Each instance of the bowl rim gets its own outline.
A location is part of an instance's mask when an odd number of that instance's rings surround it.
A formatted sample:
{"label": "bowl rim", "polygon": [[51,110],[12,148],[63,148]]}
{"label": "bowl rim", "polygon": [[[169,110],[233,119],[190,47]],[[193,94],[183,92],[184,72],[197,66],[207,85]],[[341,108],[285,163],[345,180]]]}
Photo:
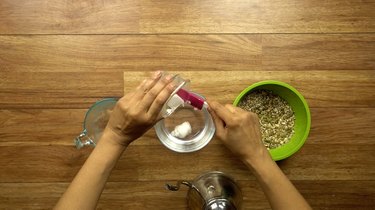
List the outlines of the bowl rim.
{"label": "bowl rim", "polygon": [[113,103],[113,106],[115,106],[118,100],[118,98],[104,98],[102,99],[97,101],[92,104],[88,109],[85,114],[84,120],[82,124],[83,124],[83,129],[86,130],[87,130],[86,128],[86,124],[87,122],[86,121],[88,117],[94,109],[94,108],[100,104],[107,102]]}
{"label": "bowl rim", "polygon": [[[178,138],[171,135],[171,133],[167,133],[164,124],[165,118],[156,123],[153,127],[160,142],[166,147],[172,151],[180,153],[191,153],[200,150],[206,146],[213,139],[216,129],[216,128],[211,115],[206,107],[203,107],[201,110],[205,118],[205,126],[199,135],[188,141],[183,141]],[[191,91],[192,94],[195,94],[205,99],[205,97],[197,93]]]}
{"label": "bowl rim", "polygon": [[206,108],[202,108],[201,112],[202,111],[205,118],[205,126],[199,135],[198,135],[192,139],[187,141],[181,140],[179,138],[175,137],[169,133],[168,133],[164,123],[165,119],[160,120],[159,122],[154,125],[155,132],[160,142],[166,147],[171,150],[175,152],[182,153],[189,153],[197,151],[203,148],[213,139],[215,132],[215,126],[213,120],[211,116]]}
{"label": "bowl rim", "polygon": [[284,87],[288,89],[297,95],[297,96],[303,104],[306,112],[306,116],[307,122],[305,131],[301,141],[299,141],[297,145],[291,149],[282,154],[276,154],[276,149],[280,149],[279,148],[271,149],[269,151],[271,156],[273,160],[277,161],[280,160],[285,159],[296,153],[303,145],[307,139],[309,135],[311,126],[311,115],[309,107],[307,102],[301,93],[298,91],[292,86],[284,82],[279,81],[275,80],[263,80],[265,81],[260,81],[253,84],[244,89],[236,98],[233,103],[234,106],[237,106],[240,100],[253,89],[264,85],[275,85]]}

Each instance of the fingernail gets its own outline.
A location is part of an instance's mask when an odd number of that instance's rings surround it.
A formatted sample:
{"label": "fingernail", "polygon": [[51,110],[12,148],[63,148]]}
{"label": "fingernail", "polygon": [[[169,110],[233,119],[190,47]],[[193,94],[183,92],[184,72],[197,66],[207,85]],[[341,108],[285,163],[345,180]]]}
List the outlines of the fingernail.
{"label": "fingernail", "polygon": [[154,79],[156,79],[160,77],[161,75],[161,71],[156,71],[153,76]]}
{"label": "fingernail", "polygon": [[176,87],[176,85],[172,83],[173,84],[169,84],[168,87],[170,90],[174,90]]}
{"label": "fingernail", "polygon": [[168,75],[165,77],[166,81],[171,81],[173,77],[170,75]]}

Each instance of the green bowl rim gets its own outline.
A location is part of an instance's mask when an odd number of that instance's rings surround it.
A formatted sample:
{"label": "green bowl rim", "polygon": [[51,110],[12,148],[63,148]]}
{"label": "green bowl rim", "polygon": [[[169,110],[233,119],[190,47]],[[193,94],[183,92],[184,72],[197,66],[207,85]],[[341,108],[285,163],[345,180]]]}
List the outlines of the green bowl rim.
{"label": "green bowl rim", "polygon": [[275,154],[274,151],[279,148],[274,149],[270,149],[269,151],[274,161],[275,160],[276,161],[288,158],[289,157],[295,153],[302,147],[306,140],[309,134],[311,125],[311,115],[309,107],[306,100],[305,99],[302,94],[299,93],[295,88],[288,84],[284,82],[273,80],[265,80],[263,81],[257,82],[251,85],[246,88],[238,95],[233,103],[234,106],[237,106],[239,102],[242,98],[244,96],[250,91],[257,87],[265,85],[278,85],[284,87],[285,87],[295,93],[302,102],[306,111],[307,124],[306,127],[304,135],[301,141],[294,147],[290,150],[287,150],[287,152],[283,154]]}

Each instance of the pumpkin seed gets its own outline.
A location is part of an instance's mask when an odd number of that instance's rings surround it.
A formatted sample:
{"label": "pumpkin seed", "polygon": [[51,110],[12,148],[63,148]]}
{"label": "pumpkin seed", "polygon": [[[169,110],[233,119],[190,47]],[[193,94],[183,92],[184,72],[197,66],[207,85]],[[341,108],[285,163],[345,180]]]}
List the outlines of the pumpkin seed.
{"label": "pumpkin seed", "polygon": [[260,127],[262,136],[262,140],[267,149],[273,149],[281,146],[289,142],[294,133],[295,116],[293,111],[291,107],[288,102],[276,94],[269,90],[256,90],[244,96],[238,105],[239,107],[257,114],[259,118],[260,122]]}

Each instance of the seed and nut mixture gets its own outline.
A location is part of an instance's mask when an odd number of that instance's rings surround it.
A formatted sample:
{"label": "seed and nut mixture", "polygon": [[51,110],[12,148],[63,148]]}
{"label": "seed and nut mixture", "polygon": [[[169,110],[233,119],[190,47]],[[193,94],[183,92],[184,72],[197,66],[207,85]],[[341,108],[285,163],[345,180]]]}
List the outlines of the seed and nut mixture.
{"label": "seed and nut mixture", "polygon": [[271,149],[276,148],[285,144],[289,141],[294,133],[294,128],[295,116],[293,111],[290,105],[284,99],[268,90],[256,90],[243,97],[238,106],[243,109],[249,111],[256,113],[258,115],[260,122],[260,126],[262,137],[263,142],[267,149]]}

